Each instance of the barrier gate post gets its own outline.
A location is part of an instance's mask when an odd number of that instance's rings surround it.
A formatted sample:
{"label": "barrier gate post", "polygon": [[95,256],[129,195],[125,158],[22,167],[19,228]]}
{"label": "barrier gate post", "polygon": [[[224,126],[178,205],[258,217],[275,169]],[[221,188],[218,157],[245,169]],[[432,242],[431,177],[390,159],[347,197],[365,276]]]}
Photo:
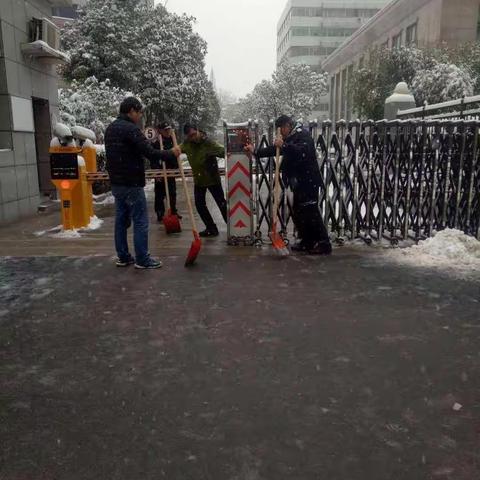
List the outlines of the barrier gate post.
{"label": "barrier gate post", "polygon": [[[82,149],[81,154],[85,162],[86,172],[91,173],[97,173],[97,153],[94,144],[96,137],[93,131],[84,127],[76,126],[72,128],[72,133],[78,147]],[[89,217],[94,217],[93,198],[93,187],[91,182],[88,182],[85,186],[84,192],[85,198],[85,203],[88,209]]]}
{"label": "barrier gate post", "polygon": [[88,227],[90,219],[88,204],[86,200],[88,196],[88,184],[86,176],[86,171],[84,159],[79,155],[82,150],[75,145],[70,129],[63,125],[58,124],[54,129],[62,134],[56,133],[56,137],[52,140],[49,152],[50,154],[51,178],[52,182],[56,187],[60,195],[61,205],[62,225],[64,230],[70,230]]}
{"label": "barrier gate post", "polygon": [[252,177],[252,162],[245,150],[245,146],[249,143],[253,143],[253,134],[252,121],[239,124],[232,124],[224,123],[225,133],[226,161],[226,184],[228,209],[227,240],[229,245],[246,245],[250,246],[254,244]]}

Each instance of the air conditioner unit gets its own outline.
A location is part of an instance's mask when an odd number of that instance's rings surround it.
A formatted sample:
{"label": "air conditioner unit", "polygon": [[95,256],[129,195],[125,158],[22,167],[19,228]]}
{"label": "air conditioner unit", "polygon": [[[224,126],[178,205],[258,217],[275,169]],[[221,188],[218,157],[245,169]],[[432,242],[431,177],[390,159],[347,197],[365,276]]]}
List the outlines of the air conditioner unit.
{"label": "air conditioner unit", "polygon": [[60,37],[59,30],[53,22],[46,18],[39,19],[33,18],[31,22],[31,28],[30,32],[31,42],[42,41],[46,43],[55,50],[60,50]]}

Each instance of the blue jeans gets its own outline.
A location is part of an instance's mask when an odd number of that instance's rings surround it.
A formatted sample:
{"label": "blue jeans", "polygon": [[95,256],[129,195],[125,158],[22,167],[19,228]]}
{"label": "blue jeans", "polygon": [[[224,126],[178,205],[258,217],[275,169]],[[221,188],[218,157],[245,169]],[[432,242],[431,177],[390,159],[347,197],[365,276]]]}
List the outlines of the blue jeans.
{"label": "blue jeans", "polygon": [[130,256],[127,238],[127,229],[133,219],[134,237],[135,259],[137,264],[144,264],[148,261],[150,257],[148,249],[148,235],[149,223],[147,205],[145,193],[143,187],[130,187],[126,186],[112,185],[112,193],[115,199],[116,212],[115,225],[115,244],[118,258],[123,261],[127,260]]}

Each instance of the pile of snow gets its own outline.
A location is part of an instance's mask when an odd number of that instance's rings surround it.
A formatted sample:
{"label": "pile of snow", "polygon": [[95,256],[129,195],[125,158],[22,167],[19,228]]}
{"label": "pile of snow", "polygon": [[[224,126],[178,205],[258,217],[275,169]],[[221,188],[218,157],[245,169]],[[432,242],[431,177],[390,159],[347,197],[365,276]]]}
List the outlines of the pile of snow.
{"label": "pile of snow", "polygon": [[34,232],[33,235],[37,237],[40,237],[46,235],[44,234],[48,234],[59,233],[62,229],[62,225],[58,225],[58,226],[52,228],[48,230],[38,231]]}
{"label": "pile of snow", "polygon": [[81,238],[81,235],[78,230],[74,229],[70,230],[63,230],[63,228],[57,233],[56,233],[49,235],[51,238],[60,239],[74,239]]}
{"label": "pile of snow", "polygon": [[62,225],[53,228],[45,231],[34,232],[34,236],[40,237],[46,234],[51,238],[60,239],[77,239],[82,237],[81,233],[86,233],[94,231],[100,229],[104,222],[104,221],[95,216],[90,218],[90,222],[88,226],[83,228],[79,229],[64,230]]}
{"label": "pile of snow", "polygon": [[434,267],[447,267],[458,270],[478,270],[480,273],[480,241],[458,230],[452,229],[447,229],[437,233],[434,237],[419,242],[417,245],[402,249],[389,250],[386,255],[394,260],[415,266]]}

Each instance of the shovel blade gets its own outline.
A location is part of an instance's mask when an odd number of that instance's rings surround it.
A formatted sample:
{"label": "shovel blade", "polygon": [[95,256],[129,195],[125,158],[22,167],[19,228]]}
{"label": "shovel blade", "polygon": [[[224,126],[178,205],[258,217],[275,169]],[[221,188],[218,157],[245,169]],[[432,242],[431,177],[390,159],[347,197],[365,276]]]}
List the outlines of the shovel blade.
{"label": "shovel blade", "polygon": [[195,231],[193,232],[194,236],[194,239],[192,243],[188,254],[185,263],[185,267],[188,267],[193,265],[199,254],[201,249],[202,244],[197,232]]}

